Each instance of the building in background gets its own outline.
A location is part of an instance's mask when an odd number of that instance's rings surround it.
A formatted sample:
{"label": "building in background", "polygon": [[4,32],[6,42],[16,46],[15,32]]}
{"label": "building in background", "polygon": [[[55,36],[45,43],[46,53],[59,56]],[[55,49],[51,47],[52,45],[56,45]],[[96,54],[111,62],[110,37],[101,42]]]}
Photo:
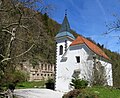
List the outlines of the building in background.
{"label": "building in background", "polygon": [[27,72],[25,73],[29,75],[29,77],[28,81],[39,81],[43,80],[54,79],[55,72],[54,68],[55,70],[55,68],[54,64],[51,64],[39,62],[38,65],[33,66],[29,61],[24,61],[26,62],[22,62],[20,65],[19,69],[25,72]]}

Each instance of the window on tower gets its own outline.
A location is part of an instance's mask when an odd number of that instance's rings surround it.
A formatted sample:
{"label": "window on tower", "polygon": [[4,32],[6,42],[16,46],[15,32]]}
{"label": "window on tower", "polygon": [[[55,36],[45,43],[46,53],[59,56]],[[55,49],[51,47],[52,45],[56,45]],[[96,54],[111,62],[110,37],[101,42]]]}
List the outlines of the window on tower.
{"label": "window on tower", "polygon": [[59,50],[59,55],[62,55],[63,53],[63,47],[64,46],[60,45]]}

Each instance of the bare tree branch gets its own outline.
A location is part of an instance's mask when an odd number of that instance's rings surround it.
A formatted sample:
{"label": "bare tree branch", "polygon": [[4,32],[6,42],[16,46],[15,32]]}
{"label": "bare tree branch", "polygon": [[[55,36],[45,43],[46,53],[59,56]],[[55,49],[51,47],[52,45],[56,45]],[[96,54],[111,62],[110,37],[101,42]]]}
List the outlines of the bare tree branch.
{"label": "bare tree branch", "polygon": [[14,57],[10,58],[5,58],[0,62],[4,62],[12,59],[17,58],[25,54],[31,50],[35,44],[33,44],[29,49],[22,53]]}
{"label": "bare tree branch", "polygon": [[30,42],[24,40],[20,38],[14,38],[17,40],[28,43]]}
{"label": "bare tree branch", "polygon": [[10,24],[7,26],[1,28],[6,29],[10,27],[15,25],[19,25],[19,23],[14,23]]}
{"label": "bare tree branch", "polygon": [[11,33],[10,31],[6,29],[2,29],[2,32],[6,32],[12,35],[12,31]]}
{"label": "bare tree branch", "polygon": [[29,49],[22,53],[16,56],[16,57],[14,58],[19,57],[25,54],[31,50],[35,44],[33,44]]}
{"label": "bare tree branch", "polygon": [[4,58],[5,56],[1,54],[0,55],[0,56]]}
{"label": "bare tree branch", "polygon": [[23,25],[20,25],[20,27],[25,29],[25,31],[26,29],[28,33],[30,30],[28,29],[29,28]]}
{"label": "bare tree branch", "polygon": [[12,35],[10,41],[9,41],[6,53],[6,56],[9,57],[10,55],[10,50],[12,43],[13,42],[15,38],[15,34],[16,28],[13,28],[11,34],[12,32]]}
{"label": "bare tree branch", "polygon": [[112,23],[106,25],[106,26],[108,29],[109,30],[104,33],[102,34],[108,34],[114,31],[120,30],[120,19],[118,17],[117,20],[112,22]]}
{"label": "bare tree branch", "polygon": [[6,61],[11,60],[11,58],[5,58],[0,62],[2,63]]}

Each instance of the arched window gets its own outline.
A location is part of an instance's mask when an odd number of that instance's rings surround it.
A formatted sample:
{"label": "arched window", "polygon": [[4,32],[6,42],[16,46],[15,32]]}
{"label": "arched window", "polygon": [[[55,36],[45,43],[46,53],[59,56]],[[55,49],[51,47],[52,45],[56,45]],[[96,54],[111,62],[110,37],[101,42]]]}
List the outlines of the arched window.
{"label": "arched window", "polygon": [[61,44],[59,50],[59,55],[62,55],[63,53],[63,46]]}

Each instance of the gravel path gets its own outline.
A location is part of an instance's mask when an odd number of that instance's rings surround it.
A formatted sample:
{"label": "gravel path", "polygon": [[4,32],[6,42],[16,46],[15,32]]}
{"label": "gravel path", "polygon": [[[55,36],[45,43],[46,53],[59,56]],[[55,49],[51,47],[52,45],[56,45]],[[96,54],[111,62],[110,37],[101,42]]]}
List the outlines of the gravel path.
{"label": "gravel path", "polygon": [[18,98],[62,98],[63,94],[63,93],[51,90],[47,89],[17,89],[14,91],[14,95],[18,96]]}

